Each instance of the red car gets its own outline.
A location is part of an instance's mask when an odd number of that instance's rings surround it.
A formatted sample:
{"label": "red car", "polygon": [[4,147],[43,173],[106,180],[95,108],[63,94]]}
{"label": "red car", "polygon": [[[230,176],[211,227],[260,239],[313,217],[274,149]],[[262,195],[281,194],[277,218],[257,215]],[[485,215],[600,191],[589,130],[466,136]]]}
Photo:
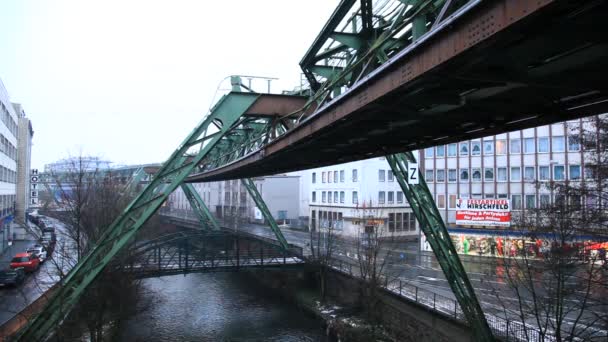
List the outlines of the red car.
{"label": "red car", "polygon": [[38,269],[40,265],[40,261],[38,257],[32,254],[28,253],[17,253],[13,258],[10,264],[10,268],[13,269],[23,267],[27,271],[31,272]]}

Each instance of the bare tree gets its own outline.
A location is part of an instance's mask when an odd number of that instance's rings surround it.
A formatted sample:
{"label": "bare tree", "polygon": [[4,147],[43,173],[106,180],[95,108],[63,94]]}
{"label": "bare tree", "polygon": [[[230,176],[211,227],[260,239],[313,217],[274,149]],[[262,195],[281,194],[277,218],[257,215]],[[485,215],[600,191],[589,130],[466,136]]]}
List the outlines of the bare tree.
{"label": "bare tree", "polygon": [[544,341],[603,340],[608,339],[608,273],[606,267],[606,246],[600,242],[606,241],[607,205],[606,190],[608,171],[607,147],[608,143],[608,119],[596,116],[592,121],[571,130],[569,138],[571,144],[581,144],[585,147],[584,158],[584,175],[570,175],[570,180],[550,182],[536,185],[552,195],[553,200],[540,201],[540,207],[533,209],[528,209],[513,221],[522,234],[522,238],[503,242],[504,254],[505,279],[515,299],[515,303],[505,300],[511,293],[497,293],[507,317],[519,321],[518,325],[527,339]]}
{"label": "bare tree", "polygon": [[327,276],[332,260],[334,251],[336,246],[337,238],[335,231],[335,226],[340,223],[333,220],[334,219],[322,220],[319,224],[319,229],[310,229],[310,239],[309,243],[311,252],[310,263],[316,266],[321,298],[321,302],[325,302],[326,298],[327,280]]}

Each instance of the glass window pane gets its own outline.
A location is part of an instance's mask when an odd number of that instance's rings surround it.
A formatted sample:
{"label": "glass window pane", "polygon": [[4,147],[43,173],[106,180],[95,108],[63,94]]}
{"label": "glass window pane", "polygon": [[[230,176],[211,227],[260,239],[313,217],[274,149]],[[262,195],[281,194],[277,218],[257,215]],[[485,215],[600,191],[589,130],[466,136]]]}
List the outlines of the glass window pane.
{"label": "glass window pane", "polygon": [[554,180],[564,180],[565,178],[565,169],[563,165],[555,165],[554,168]]}
{"label": "glass window pane", "polygon": [[520,139],[511,139],[510,142],[510,153],[521,153],[521,143]]}
{"label": "glass window pane", "polygon": [[524,180],[529,181],[534,181],[535,179],[535,171],[534,167],[525,167],[524,172]]}
{"label": "glass window pane", "polygon": [[493,181],[494,179],[494,169],[492,168],[485,168],[484,171],[484,180],[487,181]]}
{"label": "glass window pane", "polygon": [[511,198],[511,204],[513,209],[516,210],[520,210],[522,209],[521,196],[522,195],[512,195]]}
{"label": "glass window pane", "polygon": [[549,166],[539,166],[539,180],[544,181],[546,181],[550,179],[550,171]]}
{"label": "glass window pane", "polygon": [[482,177],[481,173],[481,169],[477,168],[473,168],[471,171],[472,177],[472,181],[476,182],[480,182]]}
{"label": "glass window pane", "polygon": [[485,141],[483,142],[484,148],[484,155],[492,155],[494,152],[494,141]]}
{"label": "glass window pane", "polygon": [[500,167],[498,168],[497,169],[497,180],[500,181],[507,181],[507,169],[504,167]]}
{"label": "glass window pane", "polygon": [[425,151],[425,156],[426,158],[430,158],[433,157],[433,150],[434,150],[431,146],[430,148],[426,148]]}
{"label": "glass window pane", "polygon": [[548,153],[549,151],[549,138],[547,137],[542,137],[538,138],[538,152],[541,153]]}
{"label": "glass window pane", "polygon": [[469,152],[469,143],[467,142],[462,142],[460,143],[459,152],[461,156],[467,156]]}
{"label": "glass window pane", "polygon": [[379,170],[379,180],[380,182],[384,182],[385,180],[385,170]]}
{"label": "glass window pane", "polygon": [[581,179],[581,169],[580,165],[570,165],[569,168],[569,176],[571,180],[577,180]]}
{"label": "glass window pane", "polygon": [[469,170],[467,169],[461,169],[460,172],[460,180],[463,181],[468,181],[469,179]]}
{"label": "glass window pane", "polygon": [[533,153],[536,151],[535,144],[535,139],[533,138],[525,138],[524,141],[524,153]]}
{"label": "glass window pane", "polygon": [[456,156],[457,152],[457,144],[455,143],[451,143],[453,144],[448,144],[447,148],[447,152],[448,156],[452,156],[450,157]]}
{"label": "glass window pane", "polygon": [[379,201],[378,199],[379,204],[384,204],[385,202],[385,193],[384,191],[380,191],[379,194]]}
{"label": "glass window pane", "polygon": [[580,149],[580,136],[577,134],[573,134],[568,136],[568,150],[571,151],[579,151]]}
{"label": "glass window pane", "polygon": [[439,182],[445,182],[445,170],[441,169],[436,171],[436,181]]}
{"label": "glass window pane", "polygon": [[471,141],[471,155],[476,156],[481,155],[481,142],[479,141]]}
{"label": "glass window pane", "polygon": [[357,169],[353,169],[352,172],[352,180],[353,182],[357,182],[358,180],[358,174]]}
{"label": "glass window pane", "polygon": [[448,172],[448,181],[451,182],[456,182],[457,180],[457,170],[455,169],[449,169]]}
{"label": "glass window pane", "polygon": [[433,182],[434,180],[434,170],[430,169],[431,170],[425,170],[425,180],[428,182]]}
{"label": "glass window pane", "polygon": [[389,191],[388,194],[388,203],[394,203],[394,193],[393,191]]}
{"label": "glass window pane", "polygon": [[511,181],[520,181],[521,179],[521,168],[519,167],[511,167]]}
{"label": "glass window pane", "polygon": [[535,199],[536,201],[535,195],[527,195],[525,196],[526,200],[526,207],[527,209],[531,209],[535,208]]}
{"label": "glass window pane", "polygon": [[445,155],[445,145],[441,145],[436,147],[436,156],[439,157],[444,157]]}
{"label": "glass window pane", "polygon": [[507,153],[507,144],[506,140],[504,140],[500,139],[502,140],[496,140],[496,144],[495,149],[497,155],[503,155]]}
{"label": "glass window pane", "polygon": [[565,141],[564,136],[553,136],[552,139],[553,152],[561,152],[565,151]]}
{"label": "glass window pane", "polygon": [[402,191],[397,191],[397,203],[403,203],[403,201],[404,195]]}
{"label": "glass window pane", "polygon": [[354,204],[358,204],[358,193],[357,191],[353,191],[352,194],[352,203]]}

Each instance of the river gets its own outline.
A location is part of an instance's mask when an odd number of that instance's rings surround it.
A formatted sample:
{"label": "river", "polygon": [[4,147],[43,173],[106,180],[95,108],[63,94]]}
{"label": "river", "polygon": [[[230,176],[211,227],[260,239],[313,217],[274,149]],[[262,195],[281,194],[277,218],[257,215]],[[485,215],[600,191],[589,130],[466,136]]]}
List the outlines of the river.
{"label": "river", "polygon": [[205,273],[201,274],[178,275],[143,280],[145,288],[150,291],[151,307],[128,321],[120,332],[121,341],[299,341],[325,341],[321,322],[299,310],[277,297],[269,290],[257,284],[252,278],[240,273]]}

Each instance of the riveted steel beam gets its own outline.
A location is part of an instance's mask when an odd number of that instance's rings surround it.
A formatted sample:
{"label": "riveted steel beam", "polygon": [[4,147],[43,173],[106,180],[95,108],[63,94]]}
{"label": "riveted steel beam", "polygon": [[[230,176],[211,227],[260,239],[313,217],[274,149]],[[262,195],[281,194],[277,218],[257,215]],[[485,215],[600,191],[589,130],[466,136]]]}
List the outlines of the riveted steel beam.
{"label": "riveted steel beam", "polygon": [[[422,231],[425,235],[466,318],[473,329],[474,335],[477,341],[493,341],[494,337],[487,323],[485,316],[458,255],[431,193],[421,173],[417,168],[410,168],[411,164],[417,162],[411,152],[407,152],[385,156],[419,223]],[[419,183],[409,182],[410,176],[418,177]]]}

